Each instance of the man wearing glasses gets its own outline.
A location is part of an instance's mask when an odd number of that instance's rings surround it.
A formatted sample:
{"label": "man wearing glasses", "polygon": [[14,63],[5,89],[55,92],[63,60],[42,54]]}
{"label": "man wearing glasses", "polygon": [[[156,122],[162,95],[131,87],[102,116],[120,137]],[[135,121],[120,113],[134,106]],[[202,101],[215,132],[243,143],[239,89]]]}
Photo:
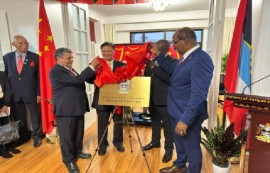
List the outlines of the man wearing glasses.
{"label": "man wearing glasses", "polygon": [[16,145],[23,144],[31,138],[31,133],[28,129],[27,120],[27,115],[26,110],[30,111],[29,112],[32,129],[32,138],[34,142],[34,147],[38,147],[41,145],[44,135],[42,131],[42,127],[40,109],[39,104],[40,100],[39,73],[39,58],[38,54],[28,51],[29,44],[26,38],[20,35],[14,35],[12,44],[16,49],[16,51],[8,53],[3,57],[5,68],[5,72],[9,79],[12,88],[14,105],[11,108],[11,113],[14,117],[15,120],[20,120],[20,126],[19,130],[20,134],[20,138]]}
{"label": "man wearing glasses", "polygon": [[[213,74],[213,63],[211,57],[198,46],[195,33],[191,28],[185,27],[176,31],[173,36],[173,41],[174,47],[178,53],[183,55],[183,58],[180,58],[178,62],[171,63],[166,60],[165,55],[156,47],[154,45],[151,51],[155,56],[161,68],[165,70],[167,73],[172,74],[168,93],[167,108],[172,120],[172,124],[174,131],[174,138],[177,154],[177,158],[171,167],[167,167],[160,170],[161,173],[183,172],[200,173],[202,165],[202,154],[200,146],[201,135],[200,137],[201,129],[201,125],[204,120],[208,118],[207,109],[207,99],[208,91]],[[186,166],[186,161],[190,162],[188,168]]]}

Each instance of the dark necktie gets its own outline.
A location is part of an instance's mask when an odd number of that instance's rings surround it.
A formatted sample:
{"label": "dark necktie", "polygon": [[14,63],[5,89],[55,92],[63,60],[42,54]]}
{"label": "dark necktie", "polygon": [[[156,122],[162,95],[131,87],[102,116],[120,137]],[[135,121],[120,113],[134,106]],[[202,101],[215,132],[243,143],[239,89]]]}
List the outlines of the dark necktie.
{"label": "dark necktie", "polygon": [[22,58],[24,56],[20,55],[19,54],[18,59],[17,70],[20,75],[21,72],[23,67],[23,63]]}

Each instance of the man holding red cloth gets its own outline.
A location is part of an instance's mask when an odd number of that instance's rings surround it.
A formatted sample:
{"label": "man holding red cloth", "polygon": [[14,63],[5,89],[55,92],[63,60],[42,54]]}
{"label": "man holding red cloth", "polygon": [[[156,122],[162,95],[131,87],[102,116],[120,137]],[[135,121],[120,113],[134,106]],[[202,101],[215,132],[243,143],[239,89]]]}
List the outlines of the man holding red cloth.
{"label": "man holding red cloth", "polygon": [[[95,79],[96,87],[94,93],[93,104],[92,102],[92,107],[96,109],[98,117],[98,140],[99,148],[98,153],[100,156],[104,156],[106,154],[106,150],[109,144],[107,139],[107,135],[108,131],[106,129],[110,115],[113,111],[115,107],[116,106],[110,105],[100,105],[98,104],[99,96],[99,88],[102,83],[98,84],[97,83]],[[114,46],[112,43],[108,42],[104,42],[101,46],[101,50],[103,58],[104,59],[100,59],[100,64],[101,64],[98,71],[97,70],[96,78],[100,77],[101,76],[109,76],[113,79],[113,72],[115,72],[118,67],[122,67],[126,65],[125,64],[119,61],[113,59],[114,51]],[[121,123],[115,123],[114,125],[113,138],[113,143],[119,152],[123,152],[126,150],[125,149],[123,145],[123,124]],[[116,114],[116,112],[113,116],[113,120],[114,122],[118,122],[122,121],[122,114]],[[103,139],[102,140],[103,133],[104,135]],[[115,79],[116,83],[117,79]]]}

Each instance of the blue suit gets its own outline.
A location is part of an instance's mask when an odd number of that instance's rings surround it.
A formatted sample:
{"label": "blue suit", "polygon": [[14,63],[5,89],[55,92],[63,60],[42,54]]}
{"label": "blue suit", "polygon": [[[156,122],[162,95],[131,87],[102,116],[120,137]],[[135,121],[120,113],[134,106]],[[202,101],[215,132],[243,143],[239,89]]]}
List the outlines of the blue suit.
{"label": "blue suit", "polygon": [[20,120],[20,138],[22,143],[30,139],[30,135],[27,124],[26,113],[26,106],[29,110],[31,123],[33,129],[32,134],[33,139],[41,138],[43,136],[42,129],[40,109],[39,105],[37,103],[37,96],[40,96],[39,77],[39,56],[33,52],[27,51],[26,54],[21,73],[19,74],[17,70],[16,55],[15,51],[7,54],[3,57],[5,68],[5,72],[8,77],[12,89],[14,106],[12,106],[11,110],[11,114],[13,115],[15,120]]}
{"label": "blue suit", "polygon": [[188,173],[196,173],[201,171],[202,161],[202,155],[200,145],[200,139],[201,125],[204,120],[208,118],[207,107],[207,96],[213,73],[213,63],[209,55],[205,52],[198,48],[191,53],[182,63],[176,62],[168,61],[162,53],[156,58],[162,69],[163,69],[172,75],[168,92],[167,103],[168,111],[172,119],[172,123],[174,130],[179,120],[188,125],[187,134],[184,136],[179,136],[174,132],[174,138],[177,154],[177,160],[173,163],[180,168],[184,167],[188,158],[189,164]]}

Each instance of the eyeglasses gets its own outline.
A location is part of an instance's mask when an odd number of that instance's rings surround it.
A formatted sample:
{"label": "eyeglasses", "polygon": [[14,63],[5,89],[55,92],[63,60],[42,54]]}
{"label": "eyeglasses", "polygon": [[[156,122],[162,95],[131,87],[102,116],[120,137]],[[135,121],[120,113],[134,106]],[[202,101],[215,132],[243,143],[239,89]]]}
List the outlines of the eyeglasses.
{"label": "eyeglasses", "polygon": [[61,58],[69,61],[74,60],[74,57],[63,57]]}
{"label": "eyeglasses", "polygon": [[184,39],[186,39],[184,38],[186,37],[182,38],[176,41],[172,40],[173,44],[175,45],[180,41]]}
{"label": "eyeglasses", "polygon": [[16,44],[20,46],[25,45],[29,45],[29,43],[27,42],[16,42]]}

